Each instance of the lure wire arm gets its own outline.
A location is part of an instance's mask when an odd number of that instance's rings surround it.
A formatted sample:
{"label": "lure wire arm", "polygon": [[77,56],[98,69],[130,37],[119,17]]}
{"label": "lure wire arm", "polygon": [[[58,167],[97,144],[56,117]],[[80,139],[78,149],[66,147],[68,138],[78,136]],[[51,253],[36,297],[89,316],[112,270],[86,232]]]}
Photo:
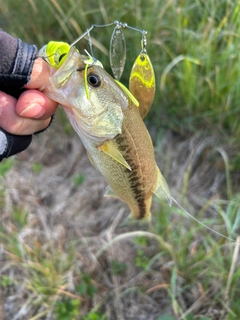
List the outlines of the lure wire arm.
{"label": "lure wire arm", "polygon": [[95,28],[100,28],[107,27],[115,25],[115,28],[122,29],[120,28],[127,29],[128,29],[139,32],[142,34],[142,43],[143,41],[142,49],[145,49],[147,43],[146,40],[147,31],[143,30],[130,26],[126,23],[118,22],[120,21],[116,20],[114,22],[107,24],[100,25],[94,24],[89,28],[80,36],[70,44],[70,47],[74,46],[74,45],[86,36],[88,36],[88,40],[91,47],[92,45],[90,34],[90,32]]}
{"label": "lure wire arm", "polygon": [[69,45],[72,47],[85,37],[87,37],[89,47],[91,55],[88,52],[87,54],[89,58],[86,61],[87,66],[85,70],[85,81],[86,79],[87,70],[92,64],[96,64],[97,59],[94,59],[93,49],[93,45],[90,32],[95,28],[102,28],[112,26],[114,26],[110,43],[110,63],[113,74],[115,79],[119,80],[121,76],[124,69],[126,58],[126,43],[123,31],[123,29],[129,29],[141,33],[142,37],[141,42],[141,50],[140,54],[146,54],[147,38],[146,40],[147,31],[143,30],[130,26],[129,27],[127,23],[123,23],[117,20],[114,21],[114,22],[107,24],[100,25],[94,24],[89,28],[80,36],[76,40]]}
{"label": "lure wire arm", "polygon": [[88,35],[90,36],[90,32],[95,28],[98,28],[112,26],[114,23],[115,22],[103,25],[100,25],[94,24],[89,28],[80,36],[73,42],[70,45],[71,48],[73,46],[83,38]]}

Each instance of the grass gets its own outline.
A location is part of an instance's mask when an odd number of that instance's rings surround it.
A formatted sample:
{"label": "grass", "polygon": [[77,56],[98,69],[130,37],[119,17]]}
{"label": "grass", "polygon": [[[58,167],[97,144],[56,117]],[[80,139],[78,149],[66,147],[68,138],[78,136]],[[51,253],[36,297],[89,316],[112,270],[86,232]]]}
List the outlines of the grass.
{"label": "grass", "polygon": [[[185,215],[179,208],[160,205],[154,200],[155,213],[151,229],[146,230],[116,229],[122,214],[112,203],[112,211],[116,210],[117,215],[105,215],[106,209],[97,197],[96,192],[91,191],[92,205],[86,203],[86,214],[84,215],[85,188],[98,178],[91,179],[91,171],[88,167],[79,172],[78,162],[85,161],[76,156],[77,150],[65,119],[60,112],[57,118],[62,128],[60,140],[52,134],[53,146],[48,144],[45,150],[38,145],[36,154],[29,154],[29,162],[11,159],[1,163],[0,200],[1,216],[0,239],[1,246],[0,257],[0,308],[5,304],[5,313],[15,319],[99,320],[104,319],[148,319],[167,320],[216,319],[237,320],[240,315],[239,299],[240,271],[239,244],[227,240],[216,235]],[[239,189],[239,139],[240,133],[239,108],[240,46],[239,37],[240,5],[238,1],[198,1],[160,1],[130,1],[126,3],[116,0],[110,2],[71,0],[60,2],[55,0],[33,1],[0,0],[0,27],[14,35],[40,47],[50,40],[72,41],[93,24],[104,24],[117,20],[148,31],[148,42],[147,49],[156,73],[157,91],[153,107],[146,120],[156,144],[156,157],[163,157],[160,163],[178,201],[199,220],[216,231],[239,241],[240,198]],[[92,33],[95,54],[110,71],[108,52],[112,28],[104,30],[94,29]],[[131,66],[140,50],[140,37],[126,29],[127,57],[126,67],[122,80],[127,85]],[[54,150],[53,164],[46,160]],[[164,138],[166,132],[177,138]],[[82,198],[81,209],[78,203],[78,197]],[[94,218],[87,220],[92,211]],[[88,45],[84,40],[81,49]]]}
{"label": "grass", "polygon": [[[92,238],[73,239],[66,241],[60,239],[56,242],[53,235],[46,239],[41,237],[44,232],[30,227],[22,211],[17,214],[4,225],[8,227],[0,235],[4,251],[4,257],[2,261],[2,273],[1,284],[3,292],[6,297],[24,295],[25,297],[15,315],[16,320],[22,316],[31,319],[83,319],[113,319],[106,314],[111,314],[107,306],[110,302],[119,310],[127,298],[137,302],[142,296],[144,300],[148,298],[154,305],[158,299],[164,307],[164,302],[171,307],[173,319],[195,319],[193,315],[198,315],[201,320],[213,319],[210,310],[214,308],[219,320],[223,312],[228,313],[228,319],[237,319],[240,311],[239,305],[235,304],[239,296],[239,271],[237,267],[239,259],[239,244],[227,243],[221,238],[217,240],[201,226],[191,224],[187,227],[184,222],[179,222],[183,218],[181,213],[167,214],[168,208],[163,208],[165,224],[161,218],[162,212],[156,217],[157,222],[150,232],[142,231],[125,232],[116,237],[107,230],[109,241],[96,252],[96,247],[89,246],[86,262],[80,258],[84,253],[84,243],[90,243]],[[130,281],[126,281],[132,272],[126,264],[119,260],[115,250],[120,250],[128,243],[131,247],[131,255],[136,256],[130,269],[135,268]],[[106,234],[98,237],[100,243],[105,241]],[[93,266],[86,272],[88,259]],[[209,317],[203,315],[207,308]],[[160,233],[159,228],[166,231]],[[10,226],[12,230],[6,233]],[[121,310],[114,311],[120,314]],[[172,223],[173,216],[176,221]],[[240,206],[238,201],[235,206]]]}
{"label": "grass", "polygon": [[[143,1],[130,1],[123,5],[120,1],[116,0],[106,5],[100,0],[96,3],[68,0],[61,4],[53,0],[45,0],[38,4],[34,1],[26,1],[22,3],[11,0],[7,2],[1,1],[1,27],[15,35],[40,46],[53,39],[71,42],[94,23],[99,24],[110,23],[117,19],[135,27],[148,30],[148,44],[147,48],[155,69],[158,89],[149,121],[157,126],[166,127],[180,133],[215,130],[222,138],[226,138],[232,142],[238,143],[240,130],[238,118],[239,110],[239,47],[239,20],[240,11],[238,2],[222,0],[217,3],[213,0],[176,2],[171,0],[167,1],[153,1],[147,7]],[[103,30],[98,28],[92,32],[97,57],[103,62],[109,71],[109,61],[107,56],[112,28]],[[127,83],[131,66],[140,50],[140,39],[130,31],[125,33],[128,51],[126,68],[122,81]],[[14,20],[14,24],[8,22],[10,17]],[[118,9],[118,17],[112,14]]]}

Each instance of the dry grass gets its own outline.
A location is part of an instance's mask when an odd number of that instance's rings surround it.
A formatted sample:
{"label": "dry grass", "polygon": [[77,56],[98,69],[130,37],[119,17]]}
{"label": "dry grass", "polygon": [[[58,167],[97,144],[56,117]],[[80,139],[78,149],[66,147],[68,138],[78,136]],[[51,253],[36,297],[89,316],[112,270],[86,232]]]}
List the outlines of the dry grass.
{"label": "dry grass", "polygon": [[[2,246],[0,268],[2,279],[10,281],[7,285],[2,280],[2,306],[4,305],[5,319],[64,319],[63,313],[57,311],[57,301],[63,305],[70,301],[75,301],[76,306],[71,305],[70,310],[77,310],[77,314],[65,319],[93,319],[88,314],[97,314],[99,319],[161,319],[161,315],[171,314],[176,319],[192,319],[186,317],[204,315],[217,320],[225,318],[232,306],[232,296],[236,295],[237,286],[236,272],[240,267],[240,261],[237,246],[233,254],[234,245],[218,238],[186,217],[176,208],[169,208],[165,205],[160,208],[156,198],[153,204],[153,226],[148,230],[135,230],[129,227],[122,228],[118,227],[128,214],[128,208],[118,200],[104,198],[105,180],[92,167],[76,134],[65,136],[57,120],[48,131],[35,139],[31,147],[25,152],[17,156],[14,164],[1,181],[1,200],[4,205],[1,216],[2,234]],[[218,231],[226,232],[223,220],[219,218],[215,205],[224,195],[226,176],[222,159],[216,166],[211,159],[216,150],[216,142],[211,139],[202,141],[198,136],[185,141],[167,132],[161,146],[166,151],[165,156],[160,158],[160,153],[156,152],[157,160],[169,182],[173,195],[189,207],[194,214],[199,213],[198,218]],[[84,178],[83,182],[78,186],[75,178],[80,173]],[[88,290],[78,289],[82,283]],[[90,281],[85,279],[87,273],[91,276]]]}
{"label": "dry grass", "polygon": [[[0,170],[0,276],[0,315],[3,319],[28,320],[44,319],[69,320],[77,319],[86,320],[114,319],[179,320],[237,320],[240,316],[240,261],[238,244],[227,241],[211,232],[188,217],[177,207],[170,208],[154,199],[153,208],[153,222],[148,230],[135,230],[129,227],[118,227],[128,214],[128,208],[118,200],[104,198],[105,180],[92,167],[76,134],[65,135],[69,129],[66,120],[61,121],[60,112],[55,122],[47,132],[35,138],[30,148],[15,158],[1,163]],[[206,225],[231,238],[239,236],[240,212],[240,186],[239,119],[239,3],[235,1],[160,1],[151,1],[148,7],[144,1],[130,1],[126,4],[118,0],[108,2],[72,0],[61,2],[54,0],[34,1],[0,0],[1,27],[31,43],[36,43],[41,46],[51,40],[59,40],[71,42],[94,23],[100,24],[111,22],[117,19],[148,31],[148,51],[155,68],[158,87],[152,111],[147,119],[156,149],[157,162],[170,186],[173,195],[185,208]],[[93,42],[98,57],[106,67],[109,62],[107,55],[111,31],[93,33]],[[139,41],[130,34],[126,36],[128,48],[126,69],[123,79],[127,84],[130,67],[139,51]]]}

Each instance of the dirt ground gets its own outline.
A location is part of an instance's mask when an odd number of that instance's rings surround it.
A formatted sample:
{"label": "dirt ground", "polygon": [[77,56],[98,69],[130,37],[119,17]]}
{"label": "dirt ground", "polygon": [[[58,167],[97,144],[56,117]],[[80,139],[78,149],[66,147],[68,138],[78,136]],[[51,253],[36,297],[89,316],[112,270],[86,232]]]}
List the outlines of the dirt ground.
{"label": "dirt ground", "polygon": [[[29,149],[16,156],[16,162],[2,181],[2,188],[5,188],[5,206],[2,213],[3,228],[9,232],[14,226],[10,223],[13,207],[24,207],[28,213],[28,223],[20,232],[19,239],[30,246],[36,241],[40,242],[43,250],[48,250],[49,243],[53,243],[55,247],[67,248],[66,244],[74,241],[76,253],[76,265],[81,269],[94,275],[94,282],[98,285],[99,293],[95,298],[94,305],[101,302],[109,319],[140,319],[147,320],[156,319],[161,315],[171,311],[167,290],[156,290],[144,295],[144,291],[137,291],[132,288],[142,286],[146,288],[154,287],[157,283],[170,282],[168,268],[155,263],[151,272],[141,272],[136,268],[135,261],[137,246],[129,236],[118,241],[106,251],[101,251],[107,243],[117,236],[124,235],[135,230],[130,227],[119,228],[120,223],[129,215],[129,209],[125,204],[114,198],[103,197],[107,185],[103,177],[92,167],[78,136],[74,133],[65,135],[59,122],[55,121],[46,133],[34,138],[33,142]],[[186,179],[188,180],[186,191],[189,208],[200,208],[203,204],[202,199],[209,199],[213,197],[224,197],[226,179],[223,159],[220,153],[223,149],[217,150],[218,146],[215,139],[210,137],[202,139],[199,135],[183,139],[167,130],[156,148],[156,159],[159,166],[167,180],[173,196],[180,202]],[[7,292],[3,299],[5,316],[6,320],[30,319],[43,309],[28,308],[26,304],[30,295],[24,286],[26,280],[23,275],[19,275],[22,285],[13,289],[12,293]],[[127,270],[123,276],[110,275],[107,270],[112,259],[127,263]],[[185,310],[201,297],[196,283],[184,298]],[[219,311],[211,310],[211,299],[219,288],[217,283],[206,298],[205,305],[206,313],[217,313],[211,319],[220,319]],[[148,249],[148,254],[153,257],[158,253],[159,247],[154,239],[149,242]],[[158,200],[154,198],[152,210],[154,223],[154,212],[158,212],[160,205]],[[83,176],[83,181],[78,187],[73,179],[79,174]],[[81,306],[83,314],[90,309],[90,305],[86,303]],[[36,172],[32,169],[35,164],[42,164],[42,169]],[[56,319],[50,311],[48,315],[38,319]],[[7,271],[13,276],[17,272],[15,267]],[[151,133],[155,137],[157,129],[153,129]],[[191,223],[190,218],[186,217],[186,224]],[[201,309],[200,305],[195,307]]]}

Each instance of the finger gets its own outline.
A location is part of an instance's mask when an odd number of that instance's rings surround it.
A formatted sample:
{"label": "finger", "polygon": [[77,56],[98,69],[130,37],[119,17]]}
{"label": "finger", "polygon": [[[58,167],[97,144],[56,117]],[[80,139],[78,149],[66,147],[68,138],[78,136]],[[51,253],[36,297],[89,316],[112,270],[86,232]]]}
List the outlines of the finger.
{"label": "finger", "polygon": [[19,116],[27,118],[39,119],[42,120],[47,119],[52,116],[55,112],[57,108],[57,103],[47,97],[41,92],[40,91],[31,89],[32,90],[27,90],[21,94],[16,104],[16,112]]}
{"label": "finger", "polygon": [[32,119],[21,117],[15,112],[15,108],[17,100],[11,96],[4,93],[5,92],[0,92],[0,127],[6,131],[13,134],[18,135],[26,135],[35,133],[44,129],[48,126],[51,120],[51,118],[43,120]]}
{"label": "finger", "polygon": [[50,74],[50,66],[41,58],[37,58],[34,62],[34,63],[30,79],[30,81],[27,85],[23,86],[28,89],[37,89],[39,88],[48,82]]}

